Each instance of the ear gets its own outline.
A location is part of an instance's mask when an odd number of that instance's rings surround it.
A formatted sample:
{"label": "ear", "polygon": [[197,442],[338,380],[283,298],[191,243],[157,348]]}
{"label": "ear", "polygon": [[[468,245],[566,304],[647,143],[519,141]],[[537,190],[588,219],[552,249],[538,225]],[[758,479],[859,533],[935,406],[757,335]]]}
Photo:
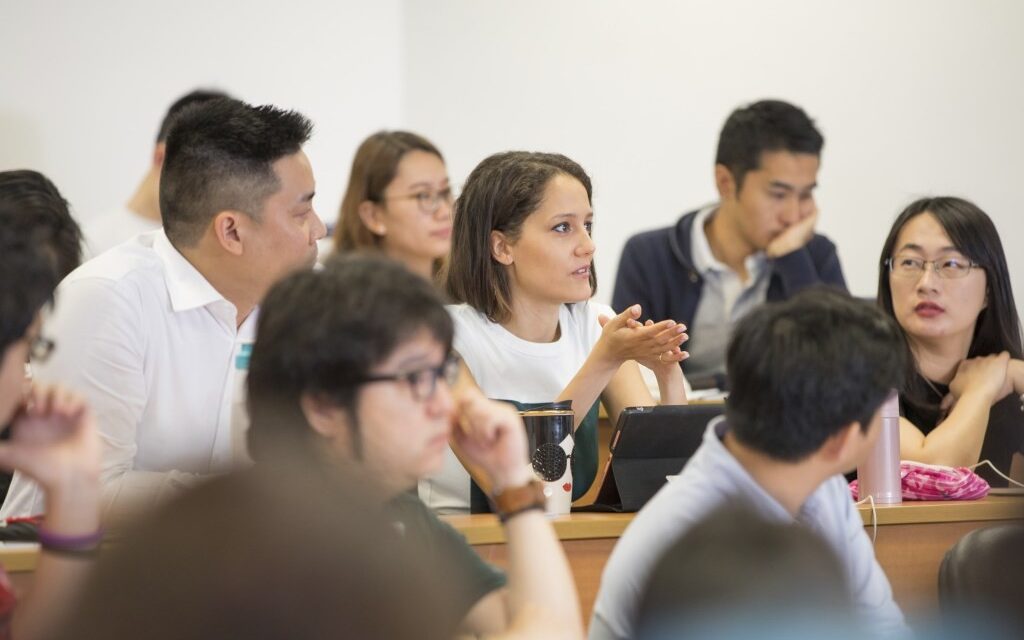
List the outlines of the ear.
{"label": "ear", "polygon": [[508,266],[514,264],[514,258],[511,245],[508,241],[504,233],[496,230],[492,230],[490,236],[490,246],[492,258],[501,264]]}
{"label": "ear", "polygon": [[737,196],[735,179],[730,169],[724,165],[720,164],[716,164],[714,170],[716,187],[721,201],[736,199]]}
{"label": "ear", "polygon": [[861,425],[857,420],[845,426],[828,438],[819,450],[819,454],[824,462],[832,466],[847,466],[849,462],[859,463],[860,443],[866,435],[862,431]]}
{"label": "ear", "polygon": [[384,237],[387,233],[387,229],[382,217],[380,208],[372,201],[367,200],[360,203],[357,209],[357,212],[364,226],[372,233],[377,236]]}
{"label": "ear", "polygon": [[159,169],[161,168],[164,161],[166,150],[166,142],[160,142],[156,144],[153,152],[152,161],[153,167]]}
{"label": "ear", "polygon": [[328,399],[320,395],[303,393],[299,400],[301,409],[308,423],[318,435],[332,442],[342,438],[347,442],[349,438],[349,429],[347,413],[339,408]]}
{"label": "ear", "polygon": [[245,235],[244,228],[253,221],[244,213],[232,210],[225,210],[216,214],[211,224],[212,230],[218,244],[229,253],[236,256],[241,256],[244,252],[243,240]]}

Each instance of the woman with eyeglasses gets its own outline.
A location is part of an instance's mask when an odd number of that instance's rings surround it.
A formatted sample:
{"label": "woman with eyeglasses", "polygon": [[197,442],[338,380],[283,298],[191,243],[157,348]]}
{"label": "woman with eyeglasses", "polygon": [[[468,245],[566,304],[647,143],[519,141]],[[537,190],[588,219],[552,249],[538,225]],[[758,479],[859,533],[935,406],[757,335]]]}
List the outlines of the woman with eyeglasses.
{"label": "woman with eyeglasses", "polygon": [[432,281],[450,247],[452,193],[443,157],[437,148],[426,139],[414,133],[403,131],[381,131],[370,136],[358,148],[352,165],[348,186],[341,205],[335,237],[335,249],[340,252],[363,250],[379,251],[403,264],[411,271]]}
{"label": "woman with eyeglasses", "polygon": [[[686,403],[681,361],[688,356],[679,346],[687,339],[684,326],[670,320],[640,325],[641,310],[638,304],[616,313],[608,307],[589,301],[595,292],[592,192],[591,180],[580,165],[565,156],[548,153],[508,152],[489,156],[472,171],[455,206],[452,252],[442,275],[447,294],[456,304],[448,307],[456,324],[455,349],[463,358],[467,375],[489,398],[513,401],[523,408],[569,399],[576,421],[572,466],[571,499],[579,499],[588,489],[597,475],[597,400],[603,400],[613,422],[624,407],[655,404],[636,363],[649,367],[656,376],[664,405]],[[440,512],[486,511],[488,505],[454,450],[448,451],[443,472],[420,484],[420,497]]]}
{"label": "woman with eyeglasses", "polygon": [[[1022,475],[1021,452],[1024,441],[1024,416],[1020,394],[1024,393],[1024,360],[1020,325],[1003,248],[993,222],[979,207],[963,199],[937,196],[914,201],[897,217],[883,246],[877,302],[896,319],[903,330],[915,367],[908,372],[901,398],[901,458],[908,460],[950,466],[970,466],[987,459],[1004,474]],[[1007,483],[984,465],[977,472],[995,485]]]}

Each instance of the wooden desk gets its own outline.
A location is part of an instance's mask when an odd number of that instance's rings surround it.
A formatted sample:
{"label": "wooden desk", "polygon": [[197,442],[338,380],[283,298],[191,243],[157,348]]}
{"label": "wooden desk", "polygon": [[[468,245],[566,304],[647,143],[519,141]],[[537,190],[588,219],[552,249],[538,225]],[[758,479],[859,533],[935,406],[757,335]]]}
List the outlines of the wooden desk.
{"label": "wooden desk", "polygon": [[[953,544],[969,531],[1024,516],[1024,497],[992,496],[979,501],[967,502],[921,502],[876,507],[877,521],[876,556],[892,584],[896,600],[907,613],[931,611],[937,606],[937,573],[943,556]],[[600,514],[582,513],[554,518],[552,523],[565,548],[578,590],[585,621],[589,620],[605,563],[618,538],[632,520],[634,514]],[[447,516],[443,518],[464,534],[483,558],[499,566],[508,566],[504,532],[495,516],[489,515]],[[872,535],[872,512],[868,505],[858,508],[866,527],[868,535]]]}

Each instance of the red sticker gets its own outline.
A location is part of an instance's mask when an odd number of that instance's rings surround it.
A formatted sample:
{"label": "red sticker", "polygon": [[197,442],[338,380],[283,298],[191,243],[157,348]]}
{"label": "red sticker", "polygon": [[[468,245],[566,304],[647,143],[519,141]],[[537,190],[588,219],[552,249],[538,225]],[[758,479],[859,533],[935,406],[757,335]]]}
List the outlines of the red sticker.
{"label": "red sticker", "polygon": [[571,492],[572,488],[572,484],[567,482],[562,485],[563,490],[566,492]]}

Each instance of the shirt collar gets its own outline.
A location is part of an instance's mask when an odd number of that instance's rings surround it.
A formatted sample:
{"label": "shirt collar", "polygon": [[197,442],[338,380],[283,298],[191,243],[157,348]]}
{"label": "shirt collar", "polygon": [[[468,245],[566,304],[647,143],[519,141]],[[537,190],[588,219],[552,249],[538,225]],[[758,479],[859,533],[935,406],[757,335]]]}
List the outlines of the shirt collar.
{"label": "shirt collar", "polygon": [[[694,218],[691,233],[691,253],[694,266],[702,276],[706,276],[711,272],[730,273],[733,271],[729,267],[715,258],[712,251],[706,234],[705,225],[711,216],[717,212],[718,204],[714,203],[706,206],[698,211]],[[768,264],[763,252],[756,252],[746,258],[745,265],[750,278],[750,282],[755,282]]]}
{"label": "shirt collar", "polygon": [[824,498],[826,481],[812,492],[801,507],[795,519],[774,497],[767,493],[735,458],[724,445],[723,439],[729,428],[723,415],[711,421],[706,430],[702,445],[708,448],[712,467],[711,471],[728,477],[749,499],[750,506],[766,517],[779,521],[789,522],[796,521],[806,522],[813,519],[820,510],[820,503]]}
{"label": "shirt collar", "polygon": [[164,265],[165,282],[170,296],[172,308],[175,312],[185,311],[206,306],[221,301],[231,304],[213,286],[169,241],[164,231],[160,229],[154,233],[153,250]]}

